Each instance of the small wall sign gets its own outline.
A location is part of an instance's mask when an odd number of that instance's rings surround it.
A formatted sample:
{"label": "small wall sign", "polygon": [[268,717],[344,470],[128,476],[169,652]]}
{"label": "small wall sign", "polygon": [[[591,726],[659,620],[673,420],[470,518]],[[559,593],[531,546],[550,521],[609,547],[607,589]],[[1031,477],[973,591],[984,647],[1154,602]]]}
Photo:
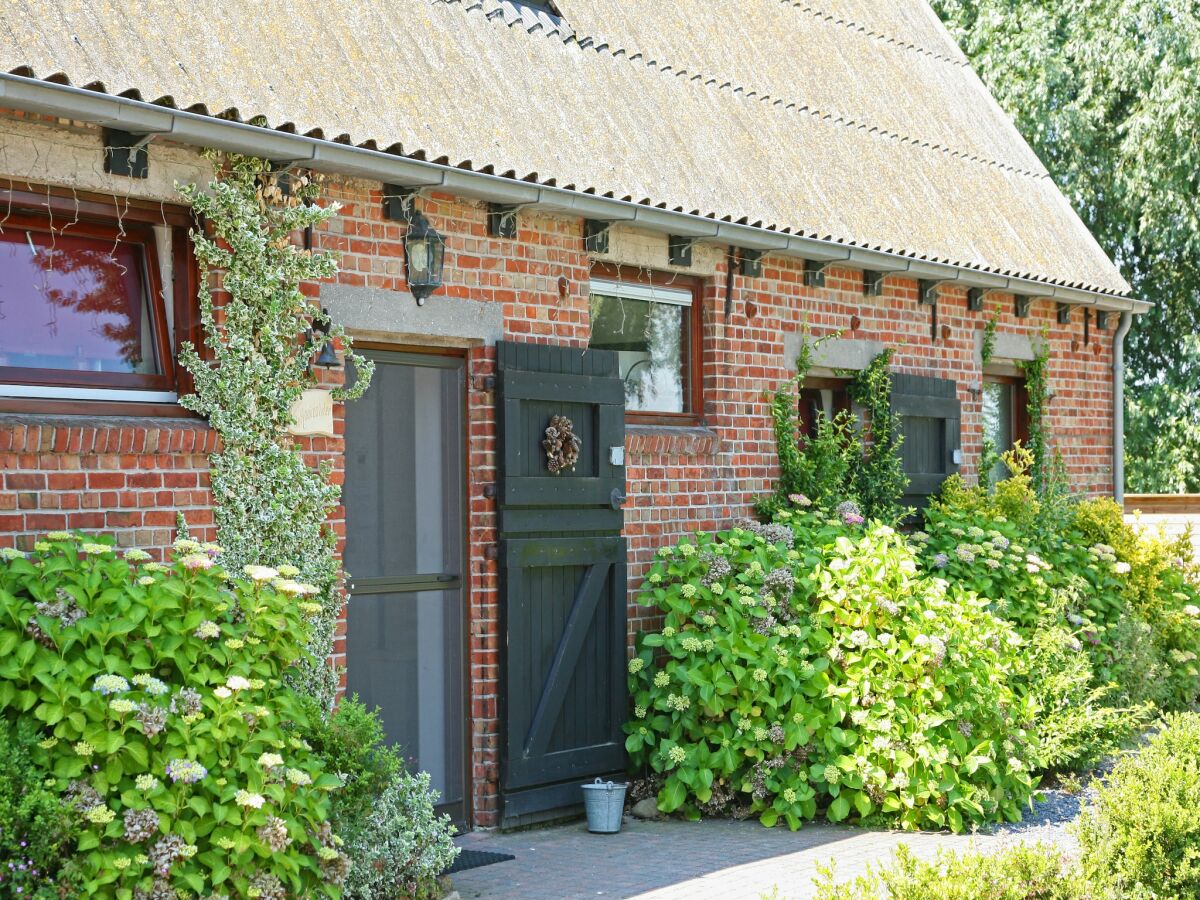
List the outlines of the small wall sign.
{"label": "small wall sign", "polygon": [[290,410],[292,422],[288,429],[289,434],[300,436],[334,436],[333,403],[330,392],[322,389],[310,389],[304,391],[300,397],[294,402]]}

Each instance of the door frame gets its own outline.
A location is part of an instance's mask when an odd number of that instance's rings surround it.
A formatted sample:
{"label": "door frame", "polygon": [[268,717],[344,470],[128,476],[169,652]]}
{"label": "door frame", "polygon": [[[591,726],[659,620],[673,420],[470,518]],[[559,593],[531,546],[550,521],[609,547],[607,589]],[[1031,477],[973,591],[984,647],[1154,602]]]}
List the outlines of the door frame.
{"label": "door frame", "polygon": [[[462,370],[462,387],[459,409],[462,426],[462,470],[459,474],[460,486],[462,532],[459,537],[462,554],[460,581],[462,636],[462,682],[464,690],[462,722],[464,798],[461,805],[462,821],[456,821],[453,811],[446,809],[437,810],[450,815],[454,825],[461,832],[472,830],[475,811],[474,756],[473,681],[471,675],[471,640],[473,620],[471,614],[472,582],[471,578],[470,465],[471,446],[469,393],[470,389],[468,348],[440,347],[420,347],[397,343],[361,340],[354,341],[353,349],[368,359],[429,366],[439,368],[457,368]],[[445,590],[444,585],[429,584],[430,590]]]}

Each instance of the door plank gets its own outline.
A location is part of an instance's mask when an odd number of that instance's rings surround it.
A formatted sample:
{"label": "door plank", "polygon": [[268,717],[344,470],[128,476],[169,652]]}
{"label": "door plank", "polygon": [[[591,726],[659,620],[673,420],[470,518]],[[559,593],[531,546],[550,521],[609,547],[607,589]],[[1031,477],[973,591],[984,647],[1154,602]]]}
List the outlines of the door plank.
{"label": "door plank", "polygon": [[612,567],[612,563],[596,563],[589,568],[578,590],[543,686],[543,691],[532,719],[524,749],[526,758],[546,752],[555,718],[559,715],[571,676],[578,661],[581,647],[587,635]]}

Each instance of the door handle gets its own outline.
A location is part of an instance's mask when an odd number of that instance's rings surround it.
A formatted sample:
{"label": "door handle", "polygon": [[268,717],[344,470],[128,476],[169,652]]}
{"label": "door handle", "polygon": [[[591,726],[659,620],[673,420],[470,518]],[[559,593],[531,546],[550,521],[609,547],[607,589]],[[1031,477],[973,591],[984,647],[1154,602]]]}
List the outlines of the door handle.
{"label": "door handle", "polygon": [[626,494],[621,488],[615,488],[611,491],[610,498],[610,505],[612,509],[616,510],[621,508],[628,498]]}

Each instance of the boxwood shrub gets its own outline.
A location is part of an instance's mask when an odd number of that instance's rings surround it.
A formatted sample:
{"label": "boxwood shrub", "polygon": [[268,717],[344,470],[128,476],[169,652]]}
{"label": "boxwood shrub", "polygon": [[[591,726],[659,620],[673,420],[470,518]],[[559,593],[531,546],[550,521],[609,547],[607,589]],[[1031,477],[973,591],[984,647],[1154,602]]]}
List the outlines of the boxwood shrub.
{"label": "boxwood shrub", "polygon": [[769,526],[747,521],[718,534],[700,533],[658,553],[640,601],[664,614],[662,630],[640,635],[628,675],[635,706],[625,742],[634,765],[666,776],[658,801],[663,812],[756,814],[769,827],[782,818],[793,829],[822,809],[830,820],[881,818],[907,828],[947,828],[957,831],[1000,818],[1017,820],[1034,787],[1032,706],[1009,686],[1010,677],[1021,672],[1020,639],[1008,624],[987,610],[988,602],[921,571],[914,550],[893,528],[863,521],[853,503],[826,514],[798,501]]}
{"label": "boxwood shrub", "polygon": [[80,834],[73,863],[87,896],[131,898],[174,896],[177,890],[200,896],[338,896],[349,862],[327,823],[328,791],[340,785],[303,740],[290,735],[284,724],[302,722],[306,711],[285,676],[302,658],[306,639],[307,587],[288,580],[296,573],[252,566],[230,580],[219,566],[216,547],[180,541],[174,562],[163,566],[136,549],[119,556],[107,542],[60,533],[49,535],[29,556],[8,550],[0,567],[0,718],[6,727],[34,724],[40,733],[31,761],[68,801]]}

